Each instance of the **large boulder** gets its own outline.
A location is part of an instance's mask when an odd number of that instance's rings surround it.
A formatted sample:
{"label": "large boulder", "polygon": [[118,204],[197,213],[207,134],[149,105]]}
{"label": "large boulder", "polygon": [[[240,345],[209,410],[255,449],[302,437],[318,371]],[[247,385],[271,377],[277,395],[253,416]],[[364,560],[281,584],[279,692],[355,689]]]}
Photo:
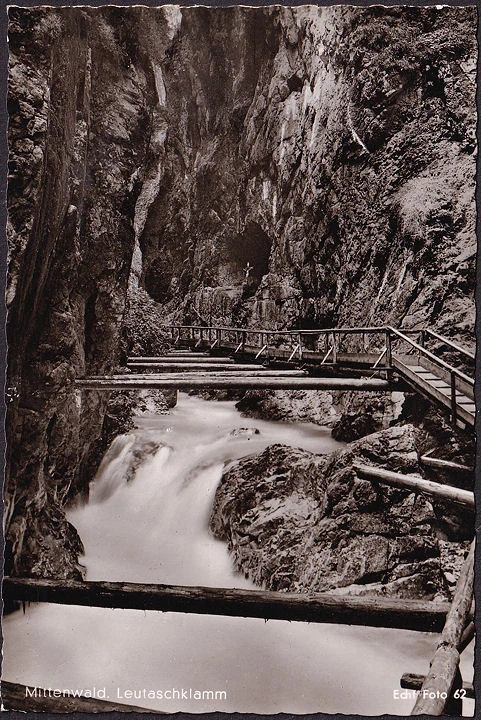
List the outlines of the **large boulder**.
{"label": "large boulder", "polygon": [[[446,504],[412,492],[360,478],[353,467],[356,461],[399,472],[422,474],[418,453],[420,433],[412,424],[384,430],[352,443],[348,448],[329,456],[323,456],[281,445],[270,446],[260,454],[231,463],[227,468],[217,491],[211,518],[211,528],[217,537],[227,542],[237,569],[257,583],[271,589],[329,591],[429,599],[449,596],[453,566],[445,567],[447,559],[458,546],[447,532],[443,519],[446,512]],[[472,517],[463,515],[467,537],[472,526]],[[443,540],[443,554],[439,549]]]}

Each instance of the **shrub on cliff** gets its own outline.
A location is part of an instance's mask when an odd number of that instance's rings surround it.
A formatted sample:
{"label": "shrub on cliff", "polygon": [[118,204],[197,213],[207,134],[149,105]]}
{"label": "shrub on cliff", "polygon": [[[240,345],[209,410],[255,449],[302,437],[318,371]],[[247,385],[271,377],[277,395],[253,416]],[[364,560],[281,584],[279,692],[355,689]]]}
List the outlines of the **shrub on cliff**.
{"label": "shrub on cliff", "polygon": [[147,355],[154,356],[164,353],[169,345],[169,335],[163,327],[164,318],[161,306],[152,299],[142,287],[131,287],[128,292],[127,309],[124,317],[122,349],[126,357],[130,355]]}

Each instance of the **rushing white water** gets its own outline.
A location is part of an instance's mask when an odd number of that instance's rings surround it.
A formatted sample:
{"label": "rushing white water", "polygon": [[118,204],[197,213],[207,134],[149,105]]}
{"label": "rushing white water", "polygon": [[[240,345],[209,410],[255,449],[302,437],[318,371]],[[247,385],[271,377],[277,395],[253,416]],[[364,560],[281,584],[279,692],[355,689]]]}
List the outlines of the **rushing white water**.
{"label": "rushing white water", "polygon": [[[4,618],[4,679],[33,686],[68,689],[105,689],[106,699],[167,711],[205,712],[210,710],[267,713],[341,712],[374,715],[382,713],[409,714],[414,701],[393,698],[403,672],[425,673],[436,642],[436,636],[404,631],[181,614],[86,608],[42,604]],[[280,442],[322,453],[339,447],[326,430],[313,425],[269,422],[242,418],[230,402],[210,402],[180,394],[178,407],[169,415],[142,419],[137,430],[115,440],[92,483],[89,503],[70,512],[69,517],[83,538],[88,580],[118,580],[226,587],[254,587],[249,581],[234,572],[225,544],[216,540],[208,530],[208,520],[215,491],[225,461],[259,451],[271,443]],[[140,464],[131,482],[126,480],[126,468],[140,438],[159,442],[163,445]],[[226,699],[184,699],[181,690],[225,691]],[[148,697],[150,692],[176,689],[180,697],[164,699]],[[258,427],[259,435],[231,434],[235,428]]]}

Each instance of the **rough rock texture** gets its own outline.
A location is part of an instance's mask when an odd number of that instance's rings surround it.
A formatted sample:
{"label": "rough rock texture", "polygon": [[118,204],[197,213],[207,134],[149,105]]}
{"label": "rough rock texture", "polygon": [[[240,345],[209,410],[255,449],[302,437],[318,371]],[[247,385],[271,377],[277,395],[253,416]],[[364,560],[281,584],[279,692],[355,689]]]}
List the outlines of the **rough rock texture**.
{"label": "rough rock texture", "polygon": [[[352,468],[356,461],[406,473],[423,473],[417,458],[426,440],[412,424],[379,432],[357,441],[346,449],[330,456],[321,456],[279,445],[270,446],[260,455],[238,461],[228,466],[217,491],[211,517],[211,528],[217,537],[227,541],[236,567],[258,583],[272,589],[332,590],[360,594],[381,594],[400,597],[419,597],[430,599],[448,593],[454,567],[442,564],[439,540],[444,541],[443,558],[453,554],[453,541],[460,539],[455,532],[451,533],[445,518],[452,512],[445,504],[407,491],[360,479]],[[462,512],[464,527],[471,527],[473,518]]]}
{"label": "rough rock texture", "polygon": [[[182,9],[182,24],[162,65],[165,139],[154,179],[144,181],[150,206],[138,239],[143,258],[139,281],[162,306],[172,320],[284,328],[390,324],[409,328],[429,325],[473,348],[475,235],[474,229],[476,13],[475,8],[301,8]],[[298,394],[255,393],[243,403],[243,411],[282,416],[290,404],[289,416],[330,424],[339,420],[338,434],[348,440],[385,427],[393,418],[381,395],[361,410],[355,397],[342,401],[343,410],[318,398],[300,407]]]}
{"label": "rough rock texture", "polygon": [[75,375],[110,372],[129,351],[147,341],[141,325],[136,336],[122,331],[129,277],[140,308],[142,288],[162,307],[148,310],[158,317],[302,327],[375,321],[411,325],[427,323],[472,345],[472,291],[474,284],[474,118],[476,9],[472,8],[182,8],[10,8],[8,341],[9,345],[6,498],[5,517],[9,563],[16,574],[76,576],[79,540],[62,513],[66,502],[87,487],[98,464],[108,397],[93,391],[77,397],[72,387]]}
{"label": "rough rock texture", "polygon": [[292,422],[294,421],[311,422],[324,426],[331,426],[340,419],[341,410],[338,397],[339,393],[319,391],[274,391],[270,392],[253,390],[245,392],[241,400],[236,404],[236,408],[245,416]]}
{"label": "rough rock texture", "polygon": [[[166,136],[155,182],[148,181],[150,206],[139,240],[143,256],[142,285],[176,318],[303,328],[380,323],[417,327],[427,323],[473,346],[473,297],[476,242],[474,227],[476,12],[475,8],[237,8],[184,8],[178,33],[161,67],[165,95],[164,118]],[[253,268],[246,278],[247,262]]]}
{"label": "rough rock texture", "polygon": [[[109,9],[10,9],[9,164],[9,233],[10,255],[8,299],[9,304],[8,443],[5,520],[13,573],[62,577],[77,575],[78,538],[62,513],[65,502],[79,490],[85,490],[98,462],[97,447],[103,427],[107,396],[92,392],[77,398],[72,385],[75,375],[108,373],[118,363],[122,320],[135,236],[133,220],[140,187],[135,178],[151,140],[151,116],[158,104],[155,76],[149,57],[138,46],[146,31],[140,11]],[[162,10],[150,19],[150,29],[169,39],[168,23]]]}
{"label": "rough rock texture", "polygon": [[330,392],[318,391],[276,391],[270,392],[253,390],[246,392],[236,406],[245,416],[288,421],[311,422],[332,428],[333,437],[338,440],[347,442],[388,427],[401,417],[404,398],[404,393],[396,392],[379,394],[370,392],[356,393],[334,391]]}
{"label": "rough rock texture", "polygon": [[127,298],[127,308],[122,329],[123,333],[122,354],[122,360],[126,361],[129,355],[157,356],[164,354],[170,346],[170,335],[163,325],[164,316],[158,304],[150,298],[143,288],[129,286]]}

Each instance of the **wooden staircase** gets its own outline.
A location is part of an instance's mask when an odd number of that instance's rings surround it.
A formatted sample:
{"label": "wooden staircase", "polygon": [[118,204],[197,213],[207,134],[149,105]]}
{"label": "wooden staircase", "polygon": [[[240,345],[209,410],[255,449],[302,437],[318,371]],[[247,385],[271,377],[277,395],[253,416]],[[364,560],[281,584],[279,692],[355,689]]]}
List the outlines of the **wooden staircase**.
{"label": "wooden staircase", "polygon": [[[457,368],[450,365],[418,343],[414,341],[403,332],[392,329],[392,336],[410,346],[415,353],[410,356],[398,357],[394,352],[392,356],[392,367],[396,374],[402,378],[417,392],[442,409],[449,410],[453,424],[463,427],[475,427],[476,411],[474,395],[474,380]],[[457,352],[464,352],[459,346],[451,344],[448,339],[444,339],[444,343],[456,348]]]}

